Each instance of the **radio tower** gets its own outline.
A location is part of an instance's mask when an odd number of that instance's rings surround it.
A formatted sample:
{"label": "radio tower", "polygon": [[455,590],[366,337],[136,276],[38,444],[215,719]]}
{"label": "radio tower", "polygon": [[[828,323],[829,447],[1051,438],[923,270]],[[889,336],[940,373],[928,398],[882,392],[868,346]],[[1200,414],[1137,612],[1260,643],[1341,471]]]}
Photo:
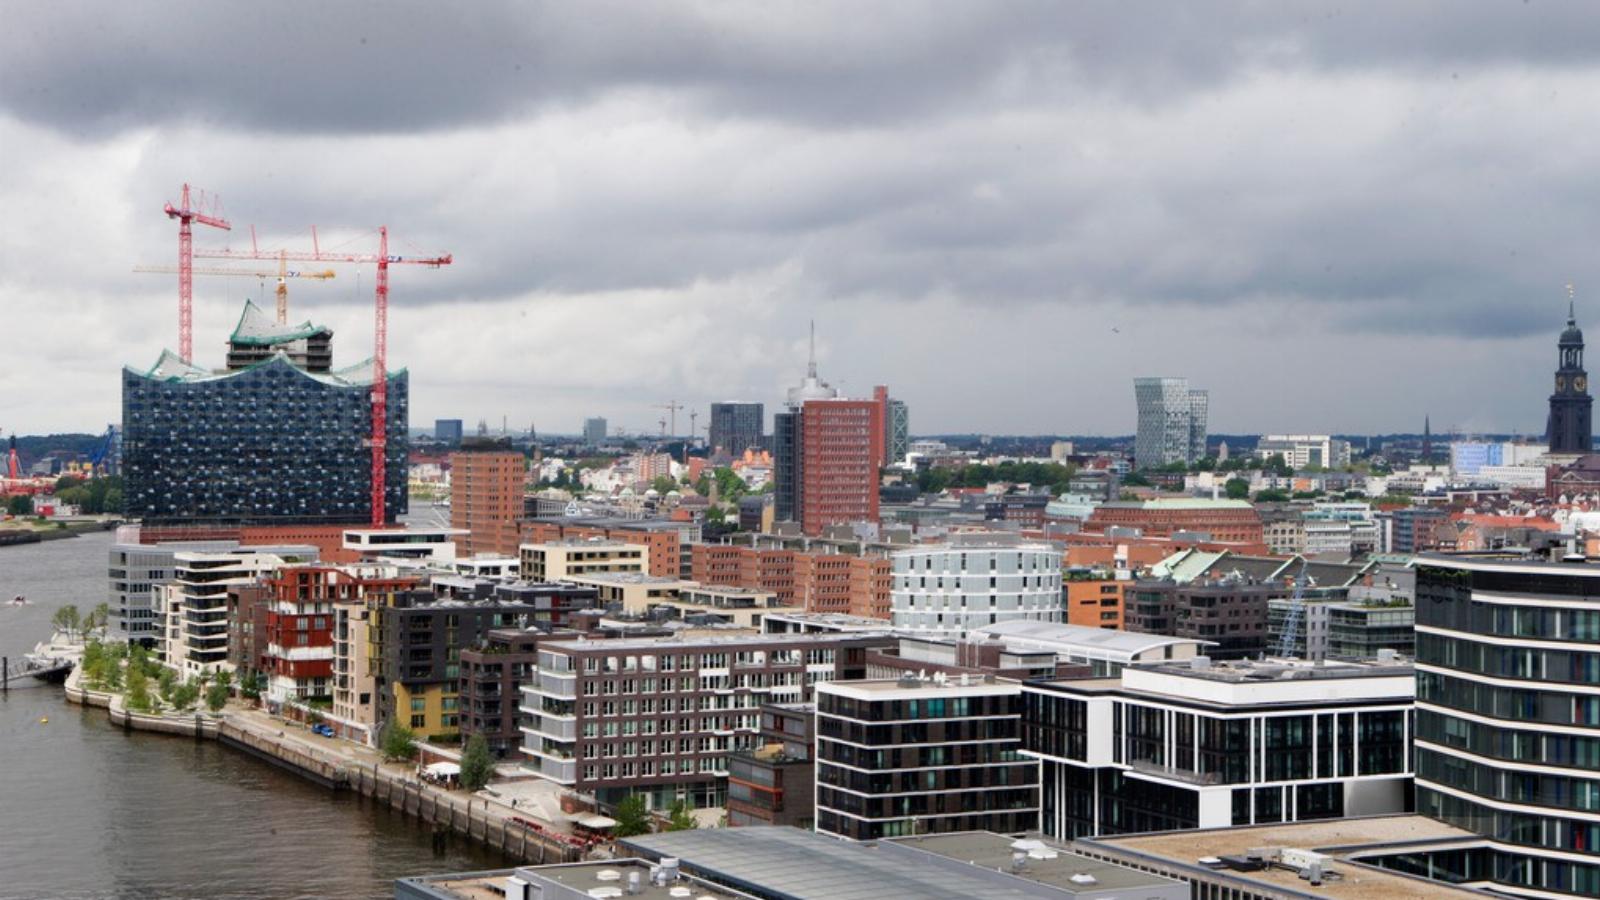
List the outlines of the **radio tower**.
{"label": "radio tower", "polygon": [[[185,363],[192,362],[192,305],[193,251],[191,223],[195,222],[225,230],[231,230],[230,223],[218,215],[206,213],[207,198],[203,192],[199,192],[198,207],[191,207],[191,187],[186,183],[182,186],[179,206],[167,203],[163,209],[169,217],[179,220],[179,354]],[[220,212],[220,205],[214,196],[209,201],[213,211]]]}

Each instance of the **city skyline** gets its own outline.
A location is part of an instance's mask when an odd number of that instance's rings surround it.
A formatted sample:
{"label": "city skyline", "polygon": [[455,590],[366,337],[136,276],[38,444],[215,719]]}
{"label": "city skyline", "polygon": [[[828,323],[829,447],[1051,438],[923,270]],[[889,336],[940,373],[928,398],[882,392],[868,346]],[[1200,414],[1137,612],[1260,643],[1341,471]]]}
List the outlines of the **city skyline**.
{"label": "city skyline", "polygon": [[[865,20],[828,7],[767,13],[757,9],[483,7],[470,19],[419,6],[380,20],[330,9],[319,26],[262,12],[133,10],[31,9],[0,42],[0,141],[8,148],[0,284],[13,341],[0,382],[0,429],[27,434],[74,430],[116,420],[117,366],[141,365],[175,343],[175,284],[130,267],[174,262],[173,227],[159,210],[185,180],[221,193],[236,231],[197,235],[198,246],[245,245],[253,222],[265,247],[309,245],[308,225],[322,225],[322,245],[371,252],[366,230],[387,223],[399,252],[454,252],[450,270],[394,275],[390,359],[414,372],[413,428],[445,418],[548,422],[555,432],[602,413],[618,426],[653,433],[659,403],[748,398],[773,408],[806,371],[806,319],[817,318],[820,371],[849,397],[887,381],[915,412],[917,433],[1129,434],[1133,377],[1179,375],[1212,391],[1214,433],[1411,431],[1423,414],[1459,431],[1539,433],[1568,281],[1577,284],[1579,325],[1592,318],[1600,268],[1584,245],[1600,222],[1585,189],[1600,148],[1589,136],[1600,24],[1582,4],[1548,3],[1461,7],[1422,3],[1360,15],[1221,6],[1204,15],[1162,4],[1097,11],[1018,3],[951,11],[923,4],[886,5]],[[346,268],[331,283],[291,282],[290,311],[333,327],[344,366],[370,353],[372,271]],[[273,285],[196,280],[197,361],[221,365],[221,340],[245,294],[263,300]],[[154,49],[173,43],[206,48],[199,66]],[[260,53],[262,46],[295,46],[288,63]]]}

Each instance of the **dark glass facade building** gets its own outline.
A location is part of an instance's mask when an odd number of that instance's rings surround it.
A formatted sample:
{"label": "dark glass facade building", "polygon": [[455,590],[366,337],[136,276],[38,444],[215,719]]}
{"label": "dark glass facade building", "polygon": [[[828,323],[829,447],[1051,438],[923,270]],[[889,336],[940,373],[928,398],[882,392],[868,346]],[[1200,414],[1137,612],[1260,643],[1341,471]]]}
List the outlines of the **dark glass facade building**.
{"label": "dark glass facade building", "polygon": [[1421,557],[1417,572],[1417,811],[1484,836],[1489,842],[1459,876],[1468,880],[1488,880],[1509,889],[1600,897],[1600,566],[1481,557]]}
{"label": "dark glass facade building", "polygon": [[731,402],[712,402],[710,412],[709,441],[713,452],[719,450],[736,457],[740,456],[748,449],[761,449],[764,445],[764,405],[757,402]]}
{"label": "dark glass facade building", "polygon": [[873,680],[817,686],[815,829],[854,840],[867,841],[890,837],[972,831],[1008,833],[1037,830],[1040,805],[1038,764],[1021,754],[1021,686],[1015,682],[973,683],[922,681],[914,677],[900,680]]}
{"label": "dark glass facade building", "polygon": [[800,519],[800,490],[802,477],[800,443],[800,414],[796,409],[774,415],[774,432],[773,436],[775,520],[781,522],[794,522]]}
{"label": "dark glass facade building", "polygon": [[[149,371],[123,370],[124,471],[127,513],[150,525],[326,525],[363,523],[370,520],[370,480],[371,368],[369,364],[319,374],[295,365],[284,352],[238,370],[216,373],[185,363],[169,352]],[[407,509],[408,374],[403,370],[388,375],[386,498],[387,519],[392,522]]]}

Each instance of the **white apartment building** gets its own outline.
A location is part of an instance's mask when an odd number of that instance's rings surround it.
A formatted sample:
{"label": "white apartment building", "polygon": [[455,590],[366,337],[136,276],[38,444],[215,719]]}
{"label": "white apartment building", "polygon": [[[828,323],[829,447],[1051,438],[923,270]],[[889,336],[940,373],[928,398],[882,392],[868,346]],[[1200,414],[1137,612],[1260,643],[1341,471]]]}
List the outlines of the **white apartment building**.
{"label": "white apartment building", "polygon": [[897,551],[892,555],[891,620],[896,630],[960,638],[977,627],[1018,620],[1061,622],[1065,617],[1065,602],[1062,587],[1060,547],[1042,542],[1022,542],[1016,535],[985,533],[955,535],[950,543],[919,546]]}
{"label": "white apartment building", "polygon": [[139,541],[139,526],[119,527],[109,553],[108,605],[112,616],[110,630],[118,640],[154,646],[161,630],[156,619],[160,613],[155,590],[174,576],[174,555],[184,551],[222,552],[236,549],[239,543],[233,540],[181,542],[146,544]]}
{"label": "white apartment building", "polygon": [[1259,458],[1266,459],[1273,455],[1282,455],[1287,465],[1298,470],[1309,467],[1338,468],[1350,465],[1351,459],[1351,448],[1349,442],[1333,438],[1329,435],[1299,434],[1275,434],[1262,436],[1258,442],[1256,452]]}
{"label": "white apartment building", "polygon": [[313,545],[264,548],[241,548],[231,551],[208,552],[184,551],[174,555],[174,580],[155,588],[157,607],[156,625],[158,657],[185,678],[232,669],[228,661],[228,619],[227,596],[229,588],[254,584],[261,578],[291,564],[317,561],[319,550]]}

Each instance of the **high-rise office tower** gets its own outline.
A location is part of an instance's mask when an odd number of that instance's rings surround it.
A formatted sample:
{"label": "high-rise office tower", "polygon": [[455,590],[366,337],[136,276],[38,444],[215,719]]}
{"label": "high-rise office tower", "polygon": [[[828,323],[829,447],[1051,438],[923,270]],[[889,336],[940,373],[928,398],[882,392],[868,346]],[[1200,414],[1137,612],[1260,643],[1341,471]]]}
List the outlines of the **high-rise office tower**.
{"label": "high-rise office tower", "polygon": [[[185,362],[168,350],[150,370],[123,370],[124,475],[127,512],[148,526],[356,525],[370,522],[371,453],[365,442],[370,432],[372,369],[370,361],[339,370],[331,369],[331,330],[309,324],[279,324],[249,303],[229,341],[228,368],[219,373]],[[408,374],[402,368],[388,373],[386,511],[390,522],[407,511]]]}
{"label": "high-rise office tower", "polygon": [[591,447],[599,446],[604,442],[607,435],[607,420],[603,417],[592,417],[585,420],[583,431],[583,440],[585,445]]}
{"label": "high-rise office tower", "polygon": [[877,521],[879,472],[885,453],[885,404],[882,397],[871,400],[840,399],[836,390],[818,378],[815,358],[813,329],[812,352],[805,381],[788,392],[787,411],[774,416],[774,473],[777,520],[799,522],[806,534],[818,534],[829,525]]}
{"label": "high-rise office tower", "polygon": [[759,449],[763,446],[764,406],[760,402],[726,401],[713,403],[710,410],[709,442],[712,452],[720,451],[736,457],[742,455],[747,449]]}
{"label": "high-rise office tower", "polygon": [[523,512],[524,458],[522,453],[511,449],[509,439],[474,438],[465,440],[460,449],[451,454],[451,527],[467,530],[461,550],[465,556],[487,553],[514,555],[517,551],[516,529],[508,528]]}
{"label": "high-rise office tower", "polygon": [[1190,389],[1185,378],[1146,377],[1134,379],[1138,419],[1135,449],[1135,463],[1138,468],[1156,468],[1175,462],[1192,463],[1205,457],[1208,413],[1208,395],[1206,391]]}
{"label": "high-rise office tower", "polygon": [[872,400],[808,400],[799,411],[800,485],[798,520],[806,534],[819,534],[830,525],[878,521],[880,471],[883,455],[884,432],[881,405]]}

